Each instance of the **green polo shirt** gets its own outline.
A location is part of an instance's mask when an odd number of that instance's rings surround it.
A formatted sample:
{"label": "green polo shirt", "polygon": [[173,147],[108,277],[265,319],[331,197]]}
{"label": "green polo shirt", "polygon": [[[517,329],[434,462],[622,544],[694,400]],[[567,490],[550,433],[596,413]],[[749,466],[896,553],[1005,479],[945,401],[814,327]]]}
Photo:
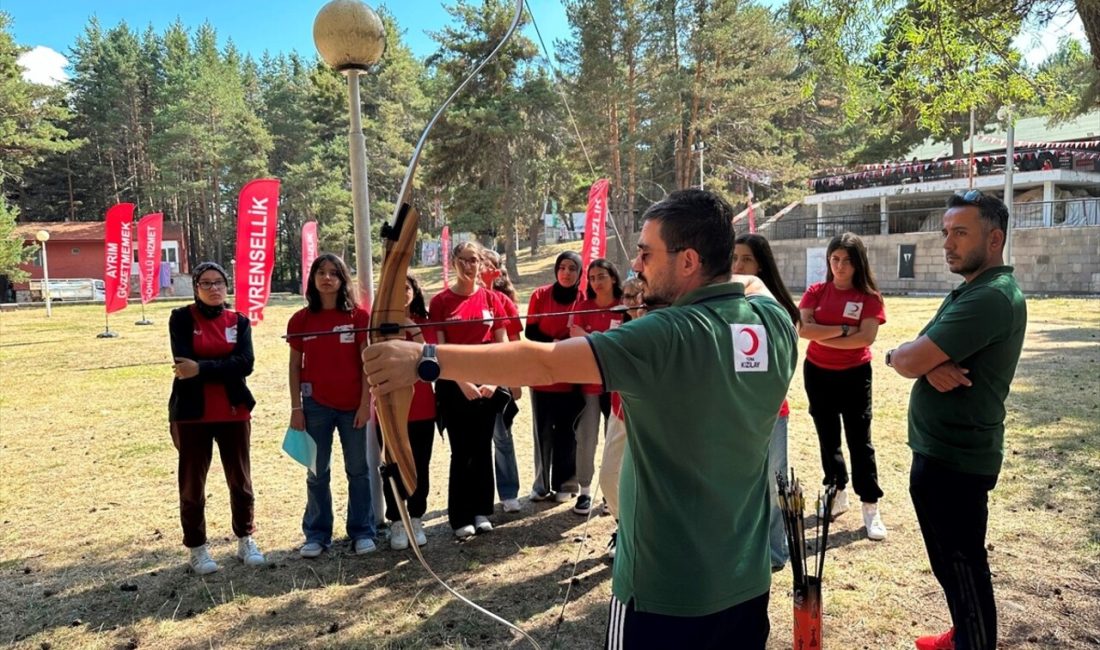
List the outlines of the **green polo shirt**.
{"label": "green polo shirt", "polygon": [[969,371],[970,387],[961,386],[946,393],[938,392],[923,376],[913,384],[909,406],[909,445],[914,451],[939,460],[959,471],[984,475],[998,475],[1003,460],[1005,404],[1023,345],[1027,318],[1026,302],[1012,274],[1012,266],[999,266],[987,270],[970,282],[961,284],[947,296],[933,319],[919,334],[927,336],[953,361]]}
{"label": "green polo shirt", "polygon": [[741,284],[723,283],[702,287],[681,298],[671,307],[652,312],[617,329],[588,336],[607,390],[620,392],[626,416],[627,442],[620,481],[620,519],[613,582],[613,594],[624,603],[634,600],[637,611],[679,616],[702,616],[720,611],[766,593],[770,587],[768,536],[768,450],[770,434],[796,365],[797,337],[787,312],[771,298],[745,298]]}

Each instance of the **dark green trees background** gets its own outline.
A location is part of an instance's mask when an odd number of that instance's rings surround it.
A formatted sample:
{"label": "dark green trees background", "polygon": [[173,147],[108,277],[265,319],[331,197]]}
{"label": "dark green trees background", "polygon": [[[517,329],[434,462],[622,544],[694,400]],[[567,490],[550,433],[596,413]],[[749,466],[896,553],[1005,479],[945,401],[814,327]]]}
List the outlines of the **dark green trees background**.
{"label": "dark green trees background", "polygon": [[[781,206],[803,194],[805,179],[817,168],[895,158],[928,136],[960,144],[972,105],[983,122],[1010,101],[1024,114],[1062,119],[1095,109],[1099,85],[1100,2],[1093,0],[790,0],[779,6],[743,0],[564,0],[571,28],[551,64],[537,40],[518,34],[442,117],[423,161],[417,183],[426,237],[435,237],[443,225],[477,234],[506,253],[537,244],[544,207],[554,204],[563,212],[583,210],[588,186],[600,176],[612,179],[612,215],[619,230],[630,230],[635,216],[668,191],[699,184],[699,147],[704,147],[705,185],[741,205],[750,182],[758,198]],[[68,52],[71,78],[64,86],[44,87],[23,80],[16,59],[24,48],[12,40],[10,18],[0,11],[0,273],[10,273],[26,253],[9,235],[15,221],[101,220],[108,205],[133,201],[141,212],[161,211],[186,229],[192,263],[203,257],[226,261],[233,253],[237,192],[251,178],[272,176],[282,179],[276,282],[288,288],[296,283],[300,227],[307,220],[319,221],[322,248],[342,255],[353,264],[346,83],[309,52],[266,53],[257,59],[244,54],[210,25],[173,24],[163,31],[90,22]],[[431,113],[503,33],[513,13],[510,0],[460,0],[449,6],[453,21],[434,34],[438,50],[421,61],[404,45],[402,27],[386,14],[387,52],[375,70],[361,78],[372,217],[375,227],[388,217],[414,143]],[[1080,13],[1093,48],[1068,40],[1039,67],[1030,68],[1011,44],[1020,31]]]}

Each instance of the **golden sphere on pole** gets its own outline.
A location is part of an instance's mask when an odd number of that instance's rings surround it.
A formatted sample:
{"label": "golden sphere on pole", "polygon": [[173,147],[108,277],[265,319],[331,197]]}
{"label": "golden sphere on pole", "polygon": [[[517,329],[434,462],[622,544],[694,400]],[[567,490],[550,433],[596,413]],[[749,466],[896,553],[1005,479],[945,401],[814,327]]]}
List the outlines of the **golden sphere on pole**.
{"label": "golden sphere on pole", "polygon": [[313,28],[314,41],[320,56],[329,66],[338,71],[353,70],[365,70],[380,59],[385,49],[385,30],[381,19],[369,6],[359,0],[332,0],[322,7],[316,16]]}
{"label": "golden sphere on pole", "polygon": [[43,229],[44,230],[39,230],[36,234],[37,241],[41,242],[45,242],[49,240],[50,236],[49,232]]}

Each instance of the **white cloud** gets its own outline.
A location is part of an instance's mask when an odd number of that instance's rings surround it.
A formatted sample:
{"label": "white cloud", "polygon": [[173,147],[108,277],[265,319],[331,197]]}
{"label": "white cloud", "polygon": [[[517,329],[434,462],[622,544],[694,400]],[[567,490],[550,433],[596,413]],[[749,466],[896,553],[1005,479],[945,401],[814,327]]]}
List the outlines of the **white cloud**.
{"label": "white cloud", "polygon": [[1024,54],[1025,62],[1034,67],[1040,65],[1052,54],[1057,51],[1060,40],[1065,36],[1080,41],[1088,50],[1088,43],[1083,24],[1078,12],[1073,11],[1068,14],[1063,14],[1056,16],[1042,29],[1030,28],[1026,25],[1014,42],[1014,46]]}
{"label": "white cloud", "polygon": [[68,80],[68,74],[64,71],[68,63],[67,58],[49,47],[37,46],[23,54],[16,60],[23,69],[23,78],[29,82],[53,86],[63,83]]}

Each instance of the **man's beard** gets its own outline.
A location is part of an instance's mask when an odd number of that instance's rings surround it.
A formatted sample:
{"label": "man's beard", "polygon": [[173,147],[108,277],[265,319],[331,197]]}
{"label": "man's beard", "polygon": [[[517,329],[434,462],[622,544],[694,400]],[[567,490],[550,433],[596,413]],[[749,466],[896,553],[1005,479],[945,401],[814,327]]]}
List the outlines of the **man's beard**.
{"label": "man's beard", "polygon": [[987,255],[984,249],[985,248],[973,251],[965,257],[958,260],[958,268],[952,272],[959,275],[965,276],[974,273],[986,263],[987,259]]}

